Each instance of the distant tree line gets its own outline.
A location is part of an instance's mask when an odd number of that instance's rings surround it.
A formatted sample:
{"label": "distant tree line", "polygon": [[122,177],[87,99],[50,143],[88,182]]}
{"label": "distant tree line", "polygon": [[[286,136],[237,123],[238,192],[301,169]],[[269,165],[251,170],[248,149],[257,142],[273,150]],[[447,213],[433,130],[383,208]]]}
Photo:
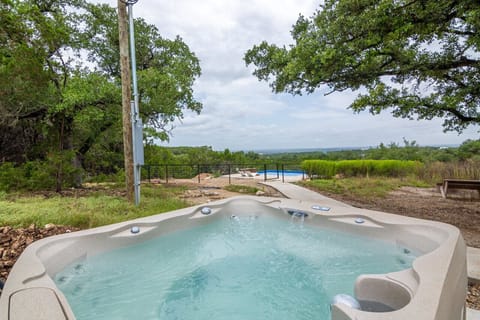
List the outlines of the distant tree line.
{"label": "distant tree line", "polygon": [[438,161],[442,162],[463,161],[473,159],[480,161],[480,140],[467,140],[458,147],[442,147],[420,146],[414,141],[410,141],[404,140],[404,145],[393,143],[386,144],[382,143],[376,147],[365,149],[359,149],[325,152],[320,151],[316,152],[292,153],[274,154],[262,156],[268,159],[275,161],[290,162],[300,162],[304,160],[318,159],[323,160],[353,160],[362,159],[385,160],[404,160],[419,161],[425,163]]}
{"label": "distant tree line", "polygon": [[[326,152],[281,153],[275,154],[261,154],[251,151],[231,151],[227,149],[220,151],[215,151],[211,146],[193,147],[167,147],[150,144],[145,146],[145,164],[150,165],[224,165],[229,164],[239,166],[244,165],[255,166],[279,164],[294,164],[299,165],[305,160],[328,160],[332,161],[349,160],[399,160],[418,161],[425,164],[432,164],[428,167],[447,167],[454,171],[467,162],[470,167],[476,167],[475,172],[480,171],[480,140],[468,140],[456,148],[434,147],[423,147],[405,140],[403,146],[395,143],[381,144],[375,148]],[[53,173],[48,171],[42,163],[29,161],[20,165],[10,162],[5,162],[0,165],[0,191],[20,190],[51,189],[55,187],[51,177]],[[99,154],[95,161],[86,162],[83,173],[84,178],[90,181],[124,181],[121,151]]]}

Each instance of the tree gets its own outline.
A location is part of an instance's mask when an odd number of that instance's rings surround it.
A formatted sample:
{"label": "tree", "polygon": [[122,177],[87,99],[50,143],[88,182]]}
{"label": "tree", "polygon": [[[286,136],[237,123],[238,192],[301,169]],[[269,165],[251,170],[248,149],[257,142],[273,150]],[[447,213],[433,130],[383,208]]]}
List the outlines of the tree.
{"label": "tree", "polygon": [[473,140],[467,139],[469,140],[464,141],[459,147],[457,152],[460,159],[465,160],[473,158],[476,158],[480,160],[480,140]]}
{"label": "tree", "polygon": [[[79,172],[86,167],[110,170],[117,167],[117,163],[109,165],[100,158],[118,160],[112,153],[120,151],[121,137],[121,98],[119,80],[119,54],[116,10],[106,5],[93,5],[80,0],[45,1],[41,0],[1,0],[0,5],[0,123],[0,160],[20,163],[30,160],[47,160],[46,164],[55,167],[56,188],[59,192],[66,180],[66,173]],[[172,40],[162,38],[155,26],[147,24],[143,19],[136,19],[137,55],[140,67],[139,82],[142,118],[148,127],[147,136],[168,139],[172,121],[182,118],[185,110],[201,111],[202,105],[194,99],[192,86],[200,71],[199,61],[184,42],[179,38]],[[79,185],[81,181],[78,174],[76,181],[69,181],[69,185]],[[103,165],[99,166],[92,165],[94,161]],[[90,61],[85,61],[85,53]]]}
{"label": "tree", "polygon": [[259,80],[270,81],[274,92],[286,92],[294,94],[311,93],[323,86],[329,87],[331,92],[349,89],[367,91],[358,95],[350,107],[356,112],[368,110],[375,115],[388,108],[397,117],[422,119],[443,118],[445,130],[462,132],[468,125],[480,125],[480,2],[476,0],[327,0],[310,19],[300,16],[291,33],[295,43],[289,47],[281,47],[263,42],[245,53],[246,65],[255,64],[254,74]]}
{"label": "tree", "polygon": [[[0,30],[1,44],[0,55],[1,91],[0,110],[2,114],[0,125],[8,137],[19,133],[19,137],[10,142],[3,139],[2,147],[12,150],[11,146],[20,143],[14,150],[17,154],[12,155],[2,150],[4,154],[19,162],[31,159],[48,159],[51,166],[55,168],[56,190],[61,189],[66,160],[71,162],[75,156],[72,150],[72,112],[64,108],[63,93],[67,86],[73,68],[67,52],[75,49],[76,17],[75,10],[81,5],[82,1],[28,1],[6,0],[1,2],[0,13],[2,20]],[[30,148],[37,151],[29,152]]]}
{"label": "tree", "polygon": [[[147,24],[142,18],[135,18],[135,35],[138,78],[140,101],[140,113],[146,126],[147,139],[152,142],[156,139],[163,141],[168,141],[173,122],[177,119],[182,119],[186,110],[200,113],[203,105],[193,97],[193,82],[202,74],[198,59],[178,35],[174,40],[162,38],[157,28],[153,25]],[[116,78],[120,76],[117,17],[115,9],[105,5],[96,5],[91,4],[87,5],[88,11],[83,18],[87,23],[87,27],[83,34],[83,38],[87,45],[89,52],[88,57],[91,62],[97,65],[99,70],[108,76]]]}
{"label": "tree", "polygon": [[32,146],[42,143],[45,137],[41,128],[42,120],[47,117],[49,106],[55,103],[59,99],[54,84],[60,84],[62,78],[56,74],[62,59],[58,58],[60,47],[67,41],[69,32],[65,23],[66,17],[62,12],[62,5],[58,2],[47,3],[41,1],[34,5],[28,1],[5,0],[0,3],[0,58],[1,65],[0,70],[0,126],[2,133],[0,155],[7,160],[25,161],[39,156],[39,152],[32,152]]}

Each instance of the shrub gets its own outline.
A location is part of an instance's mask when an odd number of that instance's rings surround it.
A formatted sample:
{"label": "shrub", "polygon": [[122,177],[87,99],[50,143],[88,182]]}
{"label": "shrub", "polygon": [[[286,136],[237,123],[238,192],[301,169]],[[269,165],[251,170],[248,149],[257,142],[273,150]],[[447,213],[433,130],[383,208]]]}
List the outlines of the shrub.
{"label": "shrub", "polygon": [[307,160],[302,163],[302,167],[311,177],[330,178],[338,174],[346,177],[365,176],[377,176],[400,177],[412,174],[418,174],[423,165],[417,161],[385,160],[347,160],[339,161],[315,160]]}
{"label": "shrub", "polygon": [[474,157],[466,161],[446,162],[434,162],[427,164],[419,174],[421,178],[432,183],[442,182],[441,181],[446,178],[469,179],[476,180],[480,180],[480,159]]}
{"label": "shrub", "polygon": [[6,192],[17,189],[21,189],[25,186],[24,171],[22,167],[16,167],[11,163],[3,163],[0,167],[0,190]]}
{"label": "shrub", "polygon": [[345,160],[341,161],[338,161],[335,166],[336,170],[336,174],[340,174],[347,177],[362,176],[368,176],[373,173],[374,169],[374,164],[378,161],[374,160]]}
{"label": "shrub", "polygon": [[332,178],[336,173],[335,166],[335,161],[323,160],[306,160],[302,162],[302,168],[310,177],[327,178]]}
{"label": "shrub", "polygon": [[78,178],[82,176],[79,170],[72,165],[73,153],[64,153],[49,154],[46,161],[29,161],[16,167],[13,163],[4,163],[0,165],[0,189],[7,192],[15,190],[41,190],[56,189],[59,182],[61,187],[69,187],[76,186]]}

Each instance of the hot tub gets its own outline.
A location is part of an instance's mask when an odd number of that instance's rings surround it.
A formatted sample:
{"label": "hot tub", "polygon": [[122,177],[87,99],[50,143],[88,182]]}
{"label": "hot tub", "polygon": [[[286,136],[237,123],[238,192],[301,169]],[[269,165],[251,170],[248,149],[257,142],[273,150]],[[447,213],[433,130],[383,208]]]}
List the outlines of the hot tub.
{"label": "hot tub", "polygon": [[[189,269],[186,262],[170,262],[172,266],[160,259],[157,267],[174,272],[176,279],[165,290],[169,295],[159,295],[158,319],[168,319],[173,310],[161,300],[168,300],[188,311],[191,317],[174,315],[171,319],[204,319],[213,319],[225,289],[219,287],[218,280],[222,272],[235,281],[228,284],[228,289],[236,290],[246,282],[241,274],[247,266],[256,269],[267,268],[266,278],[273,273],[281,277],[276,281],[289,283],[287,289],[292,296],[291,305],[273,301],[269,308],[281,316],[283,307],[292,319],[316,319],[313,315],[295,316],[295,308],[325,304],[317,298],[316,288],[326,281],[335,282],[333,276],[343,265],[333,265],[320,278],[310,271],[299,279],[294,273],[309,264],[314,269],[329,257],[327,250],[341,251],[340,243],[354,243],[358,240],[338,240],[337,233],[360,240],[379,242],[383,251],[391,251],[402,267],[382,273],[375,266],[372,273],[349,274],[354,276],[338,294],[350,290],[356,305],[341,299],[331,299],[332,289],[327,289],[330,301],[336,301],[329,308],[328,315],[334,320],[387,320],[445,320],[464,319],[467,280],[466,263],[466,248],[458,229],[450,225],[350,207],[325,207],[320,203],[261,197],[237,197],[118,224],[52,237],[35,242],[25,250],[10,273],[0,299],[0,319],[16,320],[20,319],[53,320],[76,319],[73,309],[77,308],[76,288],[67,292],[65,282],[72,281],[76,274],[83,274],[85,265],[103,256],[112,257],[125,251],[138,252],[143,244],[155,247],[157,239],[166,238],[179,245],[170,256],[176,258],[183,250],[182,240],[186,245],[200,238],[195,232],[199,228],[219,229],[215,223],[228,229],[219,232],[220,238],[205,236],[207,247],[217,242],[220,248],[195,253],[202,266]],[[286,249],[299,252],[279,253],[269,243],[266,248],[257,248],[261,254],[254,258],[242,256],[244,242],[264,243],[270,232],[261,234],[254,230],[249,233],[240,233],[240,237],[248,235],[239,246],[224,239],[224,235],[234,232],[229,239],[239,237],[238,230],[244,232],[245,228],[271,219],[284,221],[308,236],[298,240],[285,237],[290,229],[274,237],[281,237],[283,242],[296,244]],[[247,309],[236,301],[230,301],[231,309],[219,318],[252,319],[252,315],[242,317],[234,308]],[[136,277],[127,273],[121,294],[137,288]],[[249,304],[253,307],[262,305],[262,294],[251,288],[252,294]],[[281,270],[269,258],[280,254],[284,268],[293,268],[294,272]],[[235,261],[226,263],[223,259],[230,252],[237,252]],[[204,302],[217,304],[211,313],[201,307]],[[203,295],[199,306],[191,304],[200,290]],[[316,239],[315,232],[328,234],[327,241]],[[151,315],[137,314],[139,319],[157,319]],[[316,251],[324,254],[313,258],[308,253]],[[263,286],[261,279],[252,281],[254,286]],[[140,285],[140,290],[151,286],[148,281]],[[125,304],[139,304],[142,302],[130,302],[128,295]],[[101,287],[108,287],[110,282],[100,282]],[[123,264],[135,258],[127,258],[118,263]],[[305,255],[299,263],[295,255]],[[143,273],[141,268],[135,271],[137,275]],[[116,266],[106,270],[114,273]],[[86,319],[98,317],[81,315]],[[319,247],[321,240],[327,247]],[[370,262],[378,262],[373,255]],[[255,318],[269,318],[258,314]],[[103,301],[96,306],[101,310]],[[185,239],[189,234],[194,240]],[[266,315],[268,310],[259,308]],[[270,289],[273,297],[276,289]],[[116,315],[110,319],[122,319]],[[169,244],[162,251],[168,251]]]}

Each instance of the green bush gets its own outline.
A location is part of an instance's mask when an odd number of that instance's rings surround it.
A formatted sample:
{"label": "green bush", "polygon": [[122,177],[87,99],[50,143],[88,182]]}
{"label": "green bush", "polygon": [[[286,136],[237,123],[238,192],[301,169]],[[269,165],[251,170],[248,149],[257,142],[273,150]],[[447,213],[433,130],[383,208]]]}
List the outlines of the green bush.
{"label": "green bush", "polygon": [[311,177],[315,176],[319,178],[332,178],[336,174],[335,170],[336,164],[335,166],[335,161],[323,160],[303,160],[301,168]]}
{"label": "green bush", "polygon": [[24,171],[24,186],[20,189],[35,190],[54,189],[56,184],[55,171],[53,167],[53,163],[37,161],[28,162],[23,165]]}
{"label": "green bush", "polygon": [[4,163],[0,165],[0,190],[6,192],[16,189],[20,189],[24,187],[25,183],[24,175],[24,171],[22,167],[16,167],[11,163]]}
{"label": "green bush", "polygon": [[366,176],[373,175],[375,168],[375,163],[378,161],[372,160],[345,160],[336,162],[335,167],[336,174],[339,174],[348,177],[362,176]]}
{"label": "green bush", "polygon": [[326,178],[330,178],[336,175],[341,175],[345,177],[367,176],[378,176],[401,177],[413,174],[418,174],[423,165],[417,161],[387,160],[347,160],[339,161],[317,160],[307,160],[302,163],[302,167],[311,177]]}
{"label": "green bush", "polygon": [[73,153],[66,152],[54,153],[48,155],[47,160],[43,161],[29,161],[21,165],[16,166],[12,163],[4,163],[0,165],[0,190],[8,192],[16,190],[47,190],[56,189],[57,183],[61,183],[61,187],[71,187],[76,186],[78,177],[81,177],[81,172],[72,165]]}

